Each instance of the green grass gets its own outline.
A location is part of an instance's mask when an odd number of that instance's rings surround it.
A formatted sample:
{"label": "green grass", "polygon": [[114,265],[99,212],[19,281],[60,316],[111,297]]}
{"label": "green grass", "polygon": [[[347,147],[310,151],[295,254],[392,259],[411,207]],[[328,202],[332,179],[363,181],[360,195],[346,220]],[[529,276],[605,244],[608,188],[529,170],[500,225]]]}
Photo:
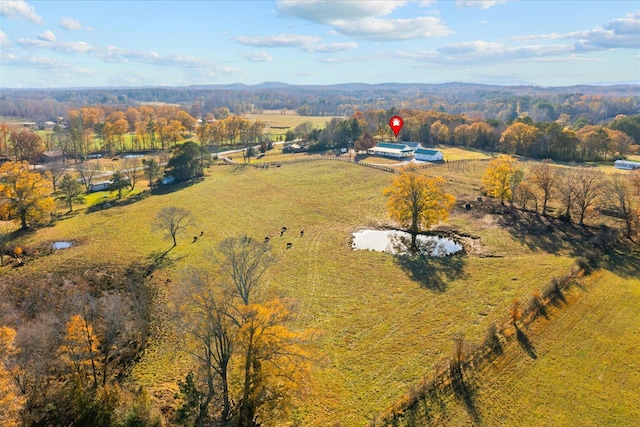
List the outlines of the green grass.
{"label": "green grass", "polygon": [[[625,426],[636,425],[640,415],[637,398],[640,387],[640,372],[637,368],[640,321],[637,315],[637,308],[640,304],[640,280],[636,269],[634,276],[604,270],[582,280],[582,289],[576,288],[567,296],[568,306],[551,308],[548,320],[541,318],[525,331],[535,349],[537,359],[529,357],[515,340],[505,348],[505,355],[492,364],[488,364],[477,376],[479,387],[473,403],[483,425],[562,426]],[[457,402],[448,401],[448,415],[439,425],[466,425],[472,422],[467,411]]]}
{"label": "green grass", "polygon": [[[280,134],[284,135],[288,130],[292,130],[297,126],[304,122],[308,121],[312,122],[314,126],[320,129],[324,128],[327,122],[331,120],[334,116],[301,116],[292,112],[287,112],[287,114],[280,114],[280,110],[267,110],[260,114],[245,114],[244,117],[250,120],[259,120],[266,123],[271,127],[267,130],[271,134],[280,135]],[[343,117],[337,117],[340,119],[346,119]]]}
{"label": "green grass", "polygon": [[[160,208],[172,205],[189,208],[198,219],[198,226],[179,239],[177,247],[168,255],[173,261],[156,274],[167,302],[180,288],[180,272],[186,267],[211,268],[207,255],[224,237],[247,234],[261,240],[270,235],[278,262],[267,275],[265,285],[274,294],[287,294],[298,300],[301,317],[297,328],[317,328],[323,335],[316,352],[322,361],[314,369],[313,394],[294,415],[301,425],[324,426],[340,421],[346,426],[364,425],[368,419],[395,402],[408,388],[450,353],[453,334],[463,331],[471,342],[479,342],[490,322],[504,318],[513,298],[526,298],[532,290],[543,286],[550,278],[565,273],[574,262],[570,246],[564,244],[553,255],[499,226],[494,216],[456,209],[448,226],[479,236],[484,251],[502,258],[484,258],[472,255],[430,261],[429,271],[416,279],[390,255],[350,250],[350,233],[360,228],[375,227],[387,222],[383,189],[390,184],[391,174],[352,164],[328,161],[316,161],[266,169],[213,167],[204,181],[164,195],[157,195],[132,204],[90,213],[83,211],[26,237],[26,245],[67,239],[79,244],[27,263],[20,275],[89,268],[96,263],[121,269],[133,261],[142,262],[151,254],[168,249],[170,243],[149,227]],[[171,400],[177,382],[190,368],[190,359],[179,350],[178,335],[159,307],[159,321],[163,328],[132,373],[132,380],[147,387],[156,398]],[[446,164],[428,170],[428,174],[447,174],[449,189],[459,197],[476,197],[478,181],[487,162],[472,162],[466,171],[451,171]],[[278,234],[282,225],[291,230],[281,239]],[[189,242],[202,230],[206,233],[194,244]],[[286,242],[293,242],[293,249],[285,249]]]}

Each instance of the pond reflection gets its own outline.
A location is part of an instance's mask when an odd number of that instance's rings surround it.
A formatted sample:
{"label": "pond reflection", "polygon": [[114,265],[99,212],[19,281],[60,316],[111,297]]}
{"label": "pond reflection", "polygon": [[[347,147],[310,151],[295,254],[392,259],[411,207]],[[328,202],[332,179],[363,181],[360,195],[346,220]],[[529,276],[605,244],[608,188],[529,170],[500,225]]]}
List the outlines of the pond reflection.
{"label": "pond reflection", "polygon": [[[358,250],[369,250],[385,252],[393,254],[402,254],[407,252],[411,244],[411,235],[405,232],[394,230],[362,230],[352,233],[353,239],[352,244],[352,248]],[[451,239],[434,236],[417,235],[417,244],[419,252],[431,256],[436,256],[441,257],[456,253],[462,250],[462,246]]]}

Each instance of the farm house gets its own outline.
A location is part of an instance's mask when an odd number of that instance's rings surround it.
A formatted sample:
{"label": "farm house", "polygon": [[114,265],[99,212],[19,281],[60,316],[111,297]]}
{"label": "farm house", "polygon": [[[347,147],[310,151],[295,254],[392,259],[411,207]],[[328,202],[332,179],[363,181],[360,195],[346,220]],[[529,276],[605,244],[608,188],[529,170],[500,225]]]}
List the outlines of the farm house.
{"label": "farm house", "polygon": [[371,155],[384,156],[384,157],[399,158],[411,157],[413,153],[413,149],[406,145],[402,144],[381,142],[372,148],[368,149],[368,153]]}

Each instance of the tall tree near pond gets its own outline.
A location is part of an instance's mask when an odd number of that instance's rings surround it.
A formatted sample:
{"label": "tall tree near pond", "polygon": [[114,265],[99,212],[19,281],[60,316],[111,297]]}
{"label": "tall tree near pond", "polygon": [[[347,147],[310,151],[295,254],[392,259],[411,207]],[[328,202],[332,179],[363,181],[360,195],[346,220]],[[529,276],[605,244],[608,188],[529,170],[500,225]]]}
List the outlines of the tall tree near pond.
{"label": "tall tree near pond", "polygon": [[510,199],[511,195],[511,183],[515,170],[514,166],[515,160],[510,156],[502,156],[491,161],[485,173],[482,177],[483,186],[487,194],[492,197],[499,198],[502,205],[506,199]]}
{"label": "tall tree near pond", "polygon": [[417,236],[422,228],[428,228],[448,218],[449,214],[455,202],[454,196],[444,191],[445,180],[441,177],[430,177],[420,173],[414,167],[408,166],[401,169],[400,174],[395,177],[390,188],[384,189],[384,194],[388,197],[387,206],[389,216],[405,227],[411,236],[411,251],[417,251]]}
{"label": "tall tree near pond", "polygon": [[29,171],[29,164],[25,162],[6,162],[0,168],[0,199],[5,202],[0,204],[0,208],[8,216],[20,220],[21,230],[27,230],[29,226],[42,221],[54,210],[54,200],[50,195],[52,190],[48,179],[39,173]]}

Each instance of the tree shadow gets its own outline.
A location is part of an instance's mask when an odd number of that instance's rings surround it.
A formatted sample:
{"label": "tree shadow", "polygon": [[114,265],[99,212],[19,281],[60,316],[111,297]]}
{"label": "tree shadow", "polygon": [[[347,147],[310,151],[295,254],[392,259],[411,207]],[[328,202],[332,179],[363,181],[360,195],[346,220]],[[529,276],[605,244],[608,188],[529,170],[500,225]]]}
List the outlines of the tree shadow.
{"label": "tree shadow", "polygon": [[459,375],[452,375],[452,380],[451,384],[455,397],[463,404],[466,411],[472,420],[474,424],[479,425],[482,423],[481,416],[477,408],[475,397],[477,386],[473,377],[468,375],[461,376]]}
{"label": "tree shadow", "polygon": [[181,190],[203,181],[205,177],[197,177],[186,181],[176,182],[172,184],[164,185],[156,185],[151,191],[151,195],[161,195],[170,194]]}
{"label": "tree shadow", "polygon": [[514,207],[505,207],[500,218],[500,223],[513,237],[522,242],[532,251],[542,250],[548,253],[555,254],[563,250],[568,250],[572,256],[580,256],[587,250],[593,249],[589,243],[595,234],[588,228],[575,225],[552,217],[518,209]]}
{"label": "tree shadow", "polygon": [[520,345],[525,351],[532,359],[537,359],[537,353],[535,348],[524,332],[517,327],[516,328],[516,336],[518,341]]}
{"label": "tree shadow", "polygon": [[627,244],[620,244],[619,247],[611,250],[604,256],[600,260],[600,266],[623,278],[636,278],[640,277],[640,249],[637,245]]}
{"label": "tree shadow", "polygon": [[461,256],[438,257],[419,254],[408,254],[396,255],[396,262],[407,274],[411,279],[417,282],[422,286],[430,290],[438,292],[445,292],[449,282],[463,276],[466,260]]}
{"label": "tree shadow", "polygon": [[128,197],[118,200],[110,200],[101,202],[89,207],[85,210],[85,214],[88,214],[113,208],[129,205],[140,201],[145,199],[150,196],[150,192],[144,191]]}

